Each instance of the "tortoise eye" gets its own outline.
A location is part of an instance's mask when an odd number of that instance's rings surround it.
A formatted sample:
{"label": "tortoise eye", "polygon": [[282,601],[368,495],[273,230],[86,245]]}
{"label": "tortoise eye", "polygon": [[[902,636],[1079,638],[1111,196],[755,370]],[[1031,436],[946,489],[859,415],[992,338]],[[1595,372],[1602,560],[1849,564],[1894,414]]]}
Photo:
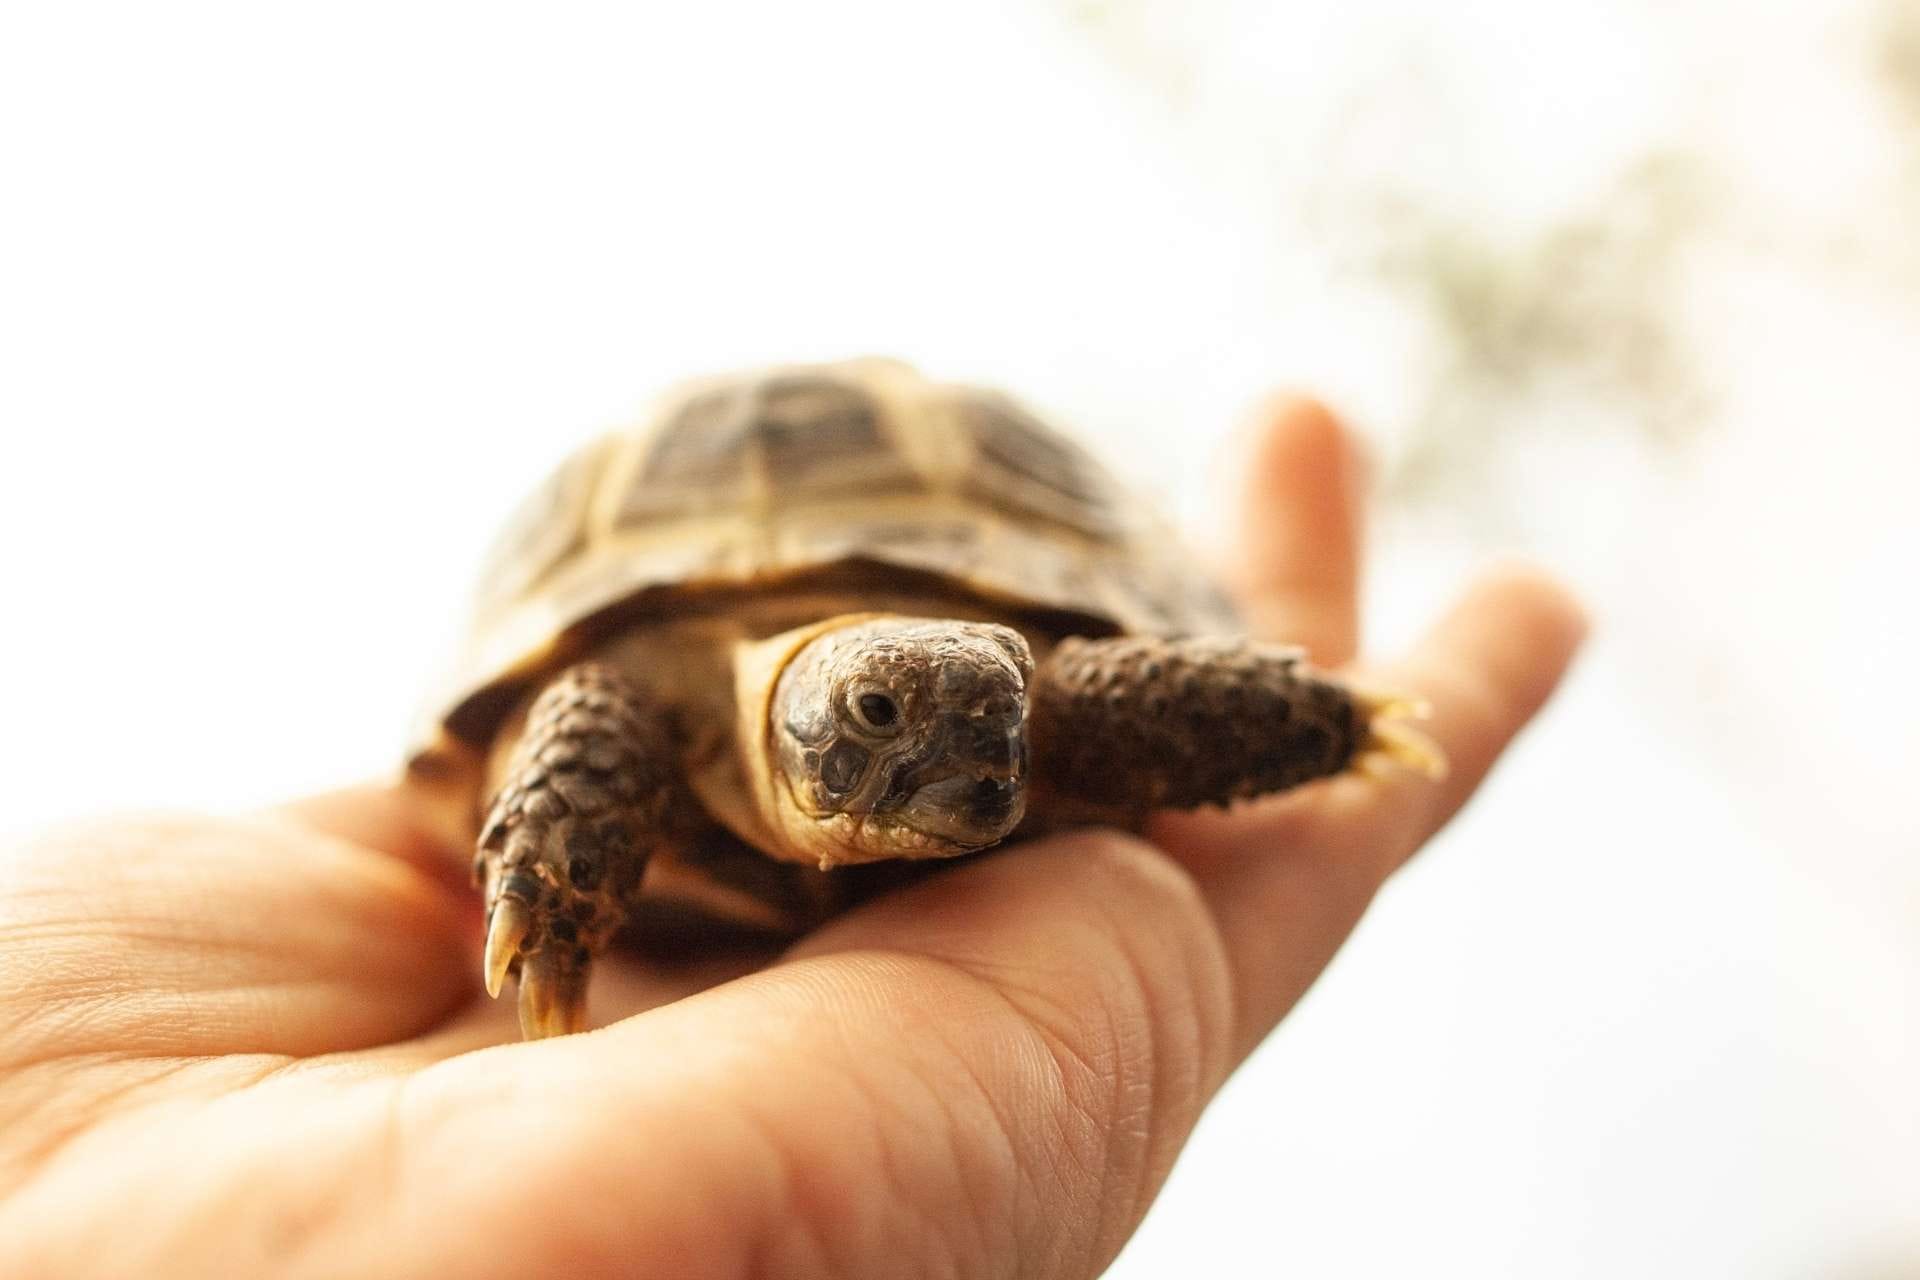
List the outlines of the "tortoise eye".
{"label": "tortoise eye", "polygon": [[855,717],[863,727],[872,730],[885,730],[895,725],[899,718],[898,706],[891,697],[881,693],[869,692],[856,697],[853,702]]}

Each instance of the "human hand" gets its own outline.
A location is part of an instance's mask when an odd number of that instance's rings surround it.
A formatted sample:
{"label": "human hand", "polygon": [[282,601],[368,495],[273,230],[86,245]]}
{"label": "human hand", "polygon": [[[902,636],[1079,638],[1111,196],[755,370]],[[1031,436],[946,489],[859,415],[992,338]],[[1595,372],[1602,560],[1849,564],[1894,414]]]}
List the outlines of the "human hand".
{"label": "human hand", "polygon": [[[1368,675],[1429,698],[1453,772],[1444,783],[1349,776],[1229,812],[1161,817],[1146,840],[1094,830],[1009,848],[849,913],[754,973],[724,963],[670,974],[610,954],[597,969],[594,1033],[520,1044],[512,1008],[478,991],[479,910],[401,793],[373,789],[306,802],[261,819],[120,821],[51,837],[0,857],[0,1255],[13,1275],[1096,1276],[1135,1229],[1209,1097],[1322,971],[1384,880],[1455,812],[1557,683],[1583,632],[1579,611],[1548,581],[1509,572],[1471,589],[1409,659]],[[1260,633],[1306,644],[1322,666],[1343,666],[1356,650],[1357,502],[1352,449],[1322,409],[1281,405],[1252,465],[1236,588]]]}

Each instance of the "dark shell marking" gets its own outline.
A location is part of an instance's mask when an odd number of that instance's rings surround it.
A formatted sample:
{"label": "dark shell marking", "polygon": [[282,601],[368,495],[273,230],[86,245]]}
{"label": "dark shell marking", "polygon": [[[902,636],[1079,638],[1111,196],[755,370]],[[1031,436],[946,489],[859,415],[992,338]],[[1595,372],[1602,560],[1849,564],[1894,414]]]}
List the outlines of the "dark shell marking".
{"label": "dark shell marking", "polygon": [[668,420],[652,442],[645,461],[622,500],[618,524],[633,527],[681,515],[734,508],[759,501],[778,508],[788,497],[810,503],[824,497],[912,490],[918,479],[883,432],[879,407],[862,388],[821,374],[775,376],[697,395]]}

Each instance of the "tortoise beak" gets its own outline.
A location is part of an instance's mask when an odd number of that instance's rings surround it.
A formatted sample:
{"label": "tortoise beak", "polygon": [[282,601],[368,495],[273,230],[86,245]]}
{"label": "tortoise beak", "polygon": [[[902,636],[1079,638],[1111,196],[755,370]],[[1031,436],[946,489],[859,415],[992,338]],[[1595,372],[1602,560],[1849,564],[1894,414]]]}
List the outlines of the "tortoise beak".
{"label": "tortoise beak", "polygon": [[903,821],[916,829],[971,850],[1004,840],[1024,816],[1026,746],[1024,725],[1018,723],[1010,730],[1003,726],[988,735],[978,726],[968,726],[966,733],[950,732],[949,742],[964,742],[975,749],[958,753],[960,757],[921,773],[900,814]]}

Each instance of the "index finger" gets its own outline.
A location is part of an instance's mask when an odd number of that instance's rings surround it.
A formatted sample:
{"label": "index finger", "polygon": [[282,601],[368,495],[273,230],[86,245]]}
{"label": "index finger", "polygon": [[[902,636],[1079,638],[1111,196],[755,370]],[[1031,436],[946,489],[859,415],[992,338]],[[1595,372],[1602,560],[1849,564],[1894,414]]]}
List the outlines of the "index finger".
{"label": "index finger", "polygon": [[1361,568],[1365,465],[1352,435],[1326,406],[1307,398],[1280,395],[1260,410],[1260,425],[1242,454],[1235,559],[1226,572],[1227,583],[1255,635],[1278,642],[1303,645],[1317,665],[1333,668],[1351,660],[1359,641],[1358,591]]}

